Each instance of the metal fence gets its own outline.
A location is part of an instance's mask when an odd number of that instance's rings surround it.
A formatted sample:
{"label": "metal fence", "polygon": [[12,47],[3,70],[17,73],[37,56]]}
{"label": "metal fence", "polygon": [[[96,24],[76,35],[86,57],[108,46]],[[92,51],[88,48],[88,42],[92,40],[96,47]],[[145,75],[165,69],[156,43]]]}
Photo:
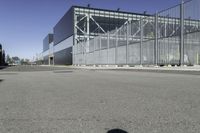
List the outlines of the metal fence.
{"label": "metal fence", "polygon": [[102,35],[94,37],[88,41],[86,40],[77,44],[73,46],[73,64],[76,65],[195,65],[200,64],[200,0],[190,0],[192,1],[183,2],[179,5],[170,8],[157,13],[155,15],[143,17],[142,15],[140,19],[132,20],[128,20],[124,25],[119,28]]}

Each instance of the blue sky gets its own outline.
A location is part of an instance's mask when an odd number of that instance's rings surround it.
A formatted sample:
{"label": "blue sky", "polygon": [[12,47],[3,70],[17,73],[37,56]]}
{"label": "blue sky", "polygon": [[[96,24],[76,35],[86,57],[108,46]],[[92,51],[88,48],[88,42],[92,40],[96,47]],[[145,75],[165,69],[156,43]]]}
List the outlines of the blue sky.
{"label": "blue sky", "polygon": [[21,58],[28,58],[30,59],[38,53],[42,52],[42,45],[43,39],[50,31],[51,33],[54,26],[69,8],[73,5],[85,6],[89,3],[92,7],[96,8],[111,9],[117,10],[115,9],[119,8],[123,11],[128,11],[141,13],[145,11],[149,13],[153,13],[177,4],[181,1],[179,0],[0,0],[0,42],[8,55],[14,56],[18,56]]}

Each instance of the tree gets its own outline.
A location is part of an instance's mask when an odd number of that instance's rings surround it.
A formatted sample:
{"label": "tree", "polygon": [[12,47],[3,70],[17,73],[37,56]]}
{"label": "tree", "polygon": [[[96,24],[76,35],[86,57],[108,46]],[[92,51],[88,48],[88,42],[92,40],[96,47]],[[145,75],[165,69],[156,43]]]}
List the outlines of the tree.
{"label": "tree", "polygon": [[29,65],[30,63],[29,59],[21,59],[20,62],[21,65]]}
{"label": "tree", "polygon": [[13,63],[11,57],[10,58],[9,54],[7,54],[6,59],[6,63],[11,64]]}
{"label": "tree", "polygon": [[11,58],[13,59],[12,60],[15,65],[20,65],[20,58],[16,56]]}
{"label": "tree", "polygon": [[25,63],[24,59],[21,59],[20,62],[21,65],[24,65],[24,61]]}

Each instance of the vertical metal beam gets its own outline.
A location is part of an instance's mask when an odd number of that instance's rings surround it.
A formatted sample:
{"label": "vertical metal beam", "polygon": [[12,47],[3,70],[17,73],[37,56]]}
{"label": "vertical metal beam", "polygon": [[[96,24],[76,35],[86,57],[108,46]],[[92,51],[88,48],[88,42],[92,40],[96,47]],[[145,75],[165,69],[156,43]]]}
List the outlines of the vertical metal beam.
{"label": "vertical metal beam", "polygon": [[86,43],[85,39],[83,44],[81,44],[82,56],[82,60],[81,65],[83,65],[85,61],[84,60],[84,50],[85,52],[84,47],[85,42]]}
{"label": "vertical metal beam", "polygon": [[154,48],[155,46],[154,51],[155,49],[154,54],[154,62],[157,67],[158,63],[158,13],[156,13],[155,18],[155,43],[154,41],[155,45]]}
{"label": "vertical metal beam", "polygon": [[102,58],[101,60],[102,56],[101,58],[102,54],[101,56],[102,45],[101,34],[99,37],[100,41],[99,39],[100,45],[99,58],[99,65],[101,64]]}
{"label": "vertical metal beam", "polygon": [[87,58],[86,60],[86,54],[89,53],[90,39],[90,27],[89,29],[90,25],[90,15],[88,12],[87,17],[87,40],[86,45],[84,49],[85,49],[84,56],[85,64],[86,66],[86,62]]}
{"label": "vertical metal beam", "polygon": [[109,54],[110,42],[110,33],[108,31],[107,36],[107,64],[109,64]]}
{"label": "vertical metal beam", "polygon": [[[116,37],[115,35],[116,39],[114,40],[116,40],[115,53],[115,65],[119,65],[117,64],[118,62],[117,63],[118,59],[118,38],[119,40],[118,36],[118,32],[117,32],[116,33]],[[117,30],[117,29],[116,27],[116,32]]]}
{"label": "vertical metal beam", "polygon": [[184,1],[183,0],[181,1],[180,10],[180,23],[181,27],[180,36],[180,65],[184,65]]}
{"label": "vertical metal beam", "polygon": [[95,54],[96,48],[96,44],[97,42],[95,37],[94,39],[94,43],[93,56],[93,64],[95,67],[96,63],[96,58]]}
{"label": "vertical metal beam", "polygon": [[128,53],[129,45],[128,47],[129,43],[129,21],[127,22],[126,31],[126,65],[128,65],[129,57],[128,58],[129,55],[129,51]]}
{"label": "vertical metal beam", "polygon": [[164,37],[167,38],[167,28],[166,19],[164,19],[165,23],[164,21]]}
{"label": "vertical metal beam", "polygon": [[142,54],[143,56],[143,50],[142,46],[143,42],[143,19],[141,16],[140,23],[140,65],[144,64],[143,63]]}
{"label": "vertical metal beam", "polygon": [[88,14],[87,17],[87,41],[89,41],[90,37],[89,39],[90,31],[90,27],[89,29],[90,25],[90,14]]}
{"label": "vertical metal beam", "polygon": [[77,47],[77,41],[76,43],[77,39],[76,41],[77,35],[77,31],[76,27],[77,21],[77,17],[75,13],[75,11],[73,11],[74,13],[74,20],[73,27],[74,31],[73,42],[73,63],[71,64],[75,65],[73,64],[77,65],[77,60],[76,62],[77,54],[77,50],[78,52]]}

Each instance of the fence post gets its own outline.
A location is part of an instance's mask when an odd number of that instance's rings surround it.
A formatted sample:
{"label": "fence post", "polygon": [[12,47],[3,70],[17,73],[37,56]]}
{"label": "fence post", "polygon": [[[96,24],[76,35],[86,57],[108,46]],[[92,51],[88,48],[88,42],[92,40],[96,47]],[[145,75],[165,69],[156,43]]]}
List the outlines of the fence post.
{"label": "fence post", "polygon": [[83,46],[84,50],[84,60],[83,65],[87,64],[86,63],[86,54],[87,50],[86,52],[87,44],[89,44],[87,40],[86,42]]}
{"label": "fence post", "polygon": [[140,21],[140,65],[144,64],[143,63],[142,59],[143,61],[142,57],[143,53],[142,47],[143,41],[143,19],[141,16]]}
{"label": "fence post", "polygon": [[158,14],[156,11],[155,20],[155,44],[154,48],[155,46],[154,51],[155,49],[154,54],[154,59],[156,67],[158,64]]}
{"label": "fence post", "polygon": [[[74,50],[75,52],[75,47],[76,46],[72,45],[72,65],[76,64],[75,63],[75,57],[74,52],[75,54]],[[53,52],[54,54],[54,51]]]}
{"label": "fence post", "polygon": [[118,32],[116,27],[116,41],[115,54],[115,65],[119,65],[117,63],[118,57],[117,59],[118,55]]}
{"label": "fence post", "polygon": [[83,46],[85,42],[85,41],[81,44],[82,56],[82,60],[81,65],[85,64],[84,63],[84,46]]}
{"label": "fence post", "polygon": [[107,65],[109,65],[109,53],[110,41],[110,33],[108,31],[107,36]]}
{"label": "fence post", "polygon": [[79,65],[80,61],[80,57],[79,59],[80,53],[79,52],[78,45],[81,43],[76,44],[75,42],[75,59],[76,65]]}
{"label": "fence post", "polygon": [[99,37],[100,41],[99,39],[100,45],[99,58],[99,65],[101,65],[101,59],[102,61],[101,56],[101,51],[102,47],[101,40],[102,42],[101,38],[101,34]]}
{"label": "fence post", "polygon": [[183,0],[181,1],[180,10],[180,22],[181,26],[179,27],[181,27],[180,36],[180,65],[184,65],[184,1]]}
{"label": "fence post", "polygon": [[129,45],[128,47],[129,43],[129,20],[128,20],[126,28],[126,65],[128,65],[129,57],[128,58],[129,55],[129,51],[128,53]]}
{"label": "fence post", "polygon": [[95,58],[96,60],[96,55],[95,54],[97,41],[96,40],[96,36],[94,39],[94,44],[93,57],[93,66],[96,66],[96,61]]}

